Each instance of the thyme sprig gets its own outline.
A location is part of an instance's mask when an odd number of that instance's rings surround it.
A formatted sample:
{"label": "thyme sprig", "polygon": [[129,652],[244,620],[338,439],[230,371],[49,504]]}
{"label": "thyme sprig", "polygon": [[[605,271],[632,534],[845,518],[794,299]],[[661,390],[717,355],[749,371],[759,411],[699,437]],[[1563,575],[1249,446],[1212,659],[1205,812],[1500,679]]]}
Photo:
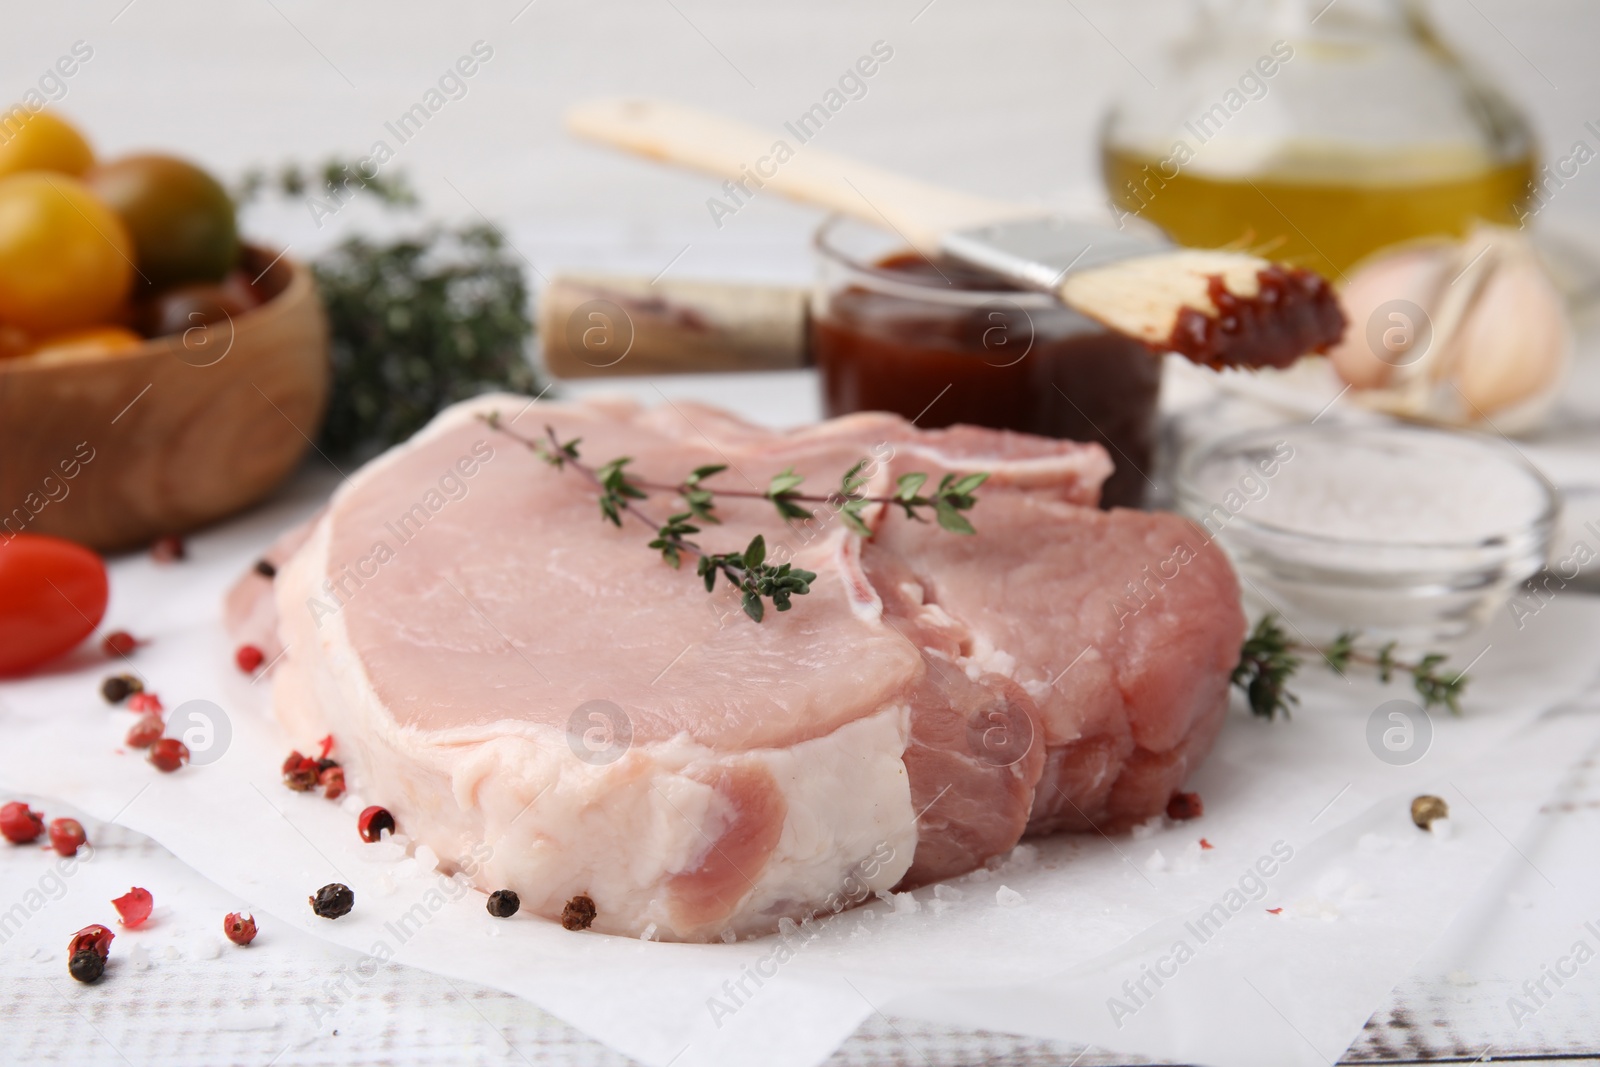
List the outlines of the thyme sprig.
{"label": "thyme sprig", "polygon": [[[784,522],[811,521],[816,515],[806,504],[829,504],[836,509],[851,530],[865,537],[873,533],[861,516],[866,505],[874,503],[897,506],[913,521],[927,522],[927,510],[942,529],[968,536],[976,531],[963,513],[977,504],[976,491],[988,477],[987,473],[964,475],[946,474],[930,495],[921,493],[929,476],[919,472],[899,476],[893,494],[875,497],[863,495],[865,458],[844,474],[838,490],[823,497],[800,492],[805,479],[790,467],[772,477],[764,490],[714,489],[705,482],[729,468],[723,464],[700,466],[677,484],[657,483],[630,475],[631,457],[618,457],[596,468],[582,462],[578,448],[581,438],[563,441],[549,425],[542,440],[523,436],[503,426],[497,411],[480,416],[490,427],[519,442],[559,471],[570,467],[587,477],[596,487],[601,518],[620,528],[625,513],[655,530],[655,538],[647,544],[676,570],[686,558],[698,558],[697,573],[711,593],[720,575],[741,594],[742,610],[757,623],[764,619],[766,600],[779,612],[790,610],[793,597],[808,593],[817,574],[786,563],[768,563],[765,539],[759,534],[740,552],[709,553],[690,537],[703,531],[697,523],[720,525],[715,509],[717,496],[768,500]],[[633,503],[648,499],[651,492],[666,493],[682,499],[686,509],[658,522]]]}
{"label": "thyme sprig", "polygon": [[1461,714],[1460,701],[1469,679],[1465,672],[1440,669],[1448,658],[1444,653],[1430,652],[1412,663],[1395,657],[1397,642],[1391,641],[1371,651],[1360,647],[1358,631],[1344,631],[1325,647],[1293,641],[1273,613],[1263,617],[1243,643],[1239,662],[1232,674],[1232,683],[1244,691],[1252,713],[1271,720],[1281,712],[1286,719],[1299,698],[1286,688],[1289,680],[1303,664],[1302,655],[1319,655],[1333,672],[1346,676],[1354,664],[1373,668],[1379,681],[1387,685],[1397,673],[1409,674],[1425,708],[1443,706],[1453,714]]}

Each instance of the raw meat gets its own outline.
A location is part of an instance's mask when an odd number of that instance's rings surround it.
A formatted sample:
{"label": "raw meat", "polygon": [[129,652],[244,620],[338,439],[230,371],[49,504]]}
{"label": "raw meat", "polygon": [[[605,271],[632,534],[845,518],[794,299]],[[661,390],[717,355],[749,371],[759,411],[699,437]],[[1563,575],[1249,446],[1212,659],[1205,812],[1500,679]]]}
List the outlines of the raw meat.
{"label": "raw meat", "polygon": [[[1159,812],[1220,728],[1244,623],[1232,569],[1196,526],[1172,516],[1090,508],[1111,465],[1100,448],[969,428],[922,433],[892,415],[859,415],[780,435],[695,404],[644,411],[619,401],[557,405],[498,395],[455,406],[415,438],[358,471],[307,530],[273,582],[283,656],[273,677],[276,713],[299,744],[332,732],[357,791],[394,812],[403,831],[446,859],[471,857],[482,889],[514,888],[531,911],[554,919],[580,893],[597,904],[596,930],[688,940],[766,931],[780,919],[836,910],[873,893],[965,872],[1012,847],[1025,831],[1121,827]],[[689,568],[675,572],[644,546],[654,532],[630,520],[620,529],[600,521],[593,487],[577,471],[557,471],[478,417],[493,410],[526,437],[552,427],[593,465],[627,454],[638,477],[670,483],[701,464],[728,464],[713,485],[758,488],[789,466],[826,492],[857,459],[869,458],[867,494],[885,494],[901,472],[992,472],[971,515],[978,535],[963,538],[876,507],[865,513],[876,536],[861,540],[825,504],[812,522],[783,526],[767,502],[718,498],[723,523],[698,535],[710,551],[740,549],[759,531],[774,559],[789,559],[820,576],[792,610],[752,623],[727,589],[708,597]],[[228,608],[238,626],[262,625],[246,578]],[[659,519],[678,506],[659,493],[641,506]]]}

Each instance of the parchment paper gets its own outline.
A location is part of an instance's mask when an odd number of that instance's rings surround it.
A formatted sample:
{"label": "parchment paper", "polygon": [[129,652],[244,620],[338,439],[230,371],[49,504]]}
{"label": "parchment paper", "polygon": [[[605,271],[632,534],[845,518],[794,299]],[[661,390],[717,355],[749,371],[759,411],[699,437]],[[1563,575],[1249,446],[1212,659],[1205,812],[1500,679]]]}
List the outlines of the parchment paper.
{"label": "parchment paper", "polygon": [[[125,627],[154,640],[131,661],[171,710],[198,698],[222,711],[207,762],[164,776],[120,744],[133,716],[107,707],[96,692],[102,676],[122,668],[88,649],[49,674],[0,685],[0,788],[54,797],[152,836],[208,878],[253,904],[262,922],[289,925],[369,954],[372,963],[332,976],[298,1022],[307,1039],[336,1025],[340,1009],[387,959],[518,993],[647,1065],[816,1065],[874,1011],[1093,1043],[1117,1051],[1210,1064],[1309,1064],[1335,1061],[1383,998],[1457,912],[1568,766],[1589,750],[1600,730],[1593,714],[1541,714],[1590,686],[1600,644],[1600,604],[1575,595],[1558,597],[1518,629],[1508,613],[1458,654],[1457,663],[1477,658],[1463,717],[1434,713],[1425,756],[1406,767],[1380,761],[1368,741],[1369,720],[1381,704],[1411,696],[1403,682],[1387,687],[1309,667],[1295,685],[1304,699],[1291,721],[1259,722],[1237,707],[1215,751],[1191,785],[1204,796],[1205,817],[1110,839],[1082,834],[1029,843],[992,869],[762,939],[730,945],[682,946],[572,932],[524,915],[502,922],[487,916],[481,895],[428,870],[396,844],[363,845],[353,828],[359,797],[339,804],[284,789],[277,770],[289,746],[269,716],[266,686],[239,673],[220,623],[220,595],[278,530],[316,505],[327,485],[302,482],[299,495],[191,541],[189,561],[164,566],[141,556],[115,562],[108,628]],[[1409,800],[1425,790],[1446,797],[1452,809],[1449,835],[1422,833],[1408,819]],[[355,889],[355,912],[334,922],[312,915],[306,897],[332,880]]]}

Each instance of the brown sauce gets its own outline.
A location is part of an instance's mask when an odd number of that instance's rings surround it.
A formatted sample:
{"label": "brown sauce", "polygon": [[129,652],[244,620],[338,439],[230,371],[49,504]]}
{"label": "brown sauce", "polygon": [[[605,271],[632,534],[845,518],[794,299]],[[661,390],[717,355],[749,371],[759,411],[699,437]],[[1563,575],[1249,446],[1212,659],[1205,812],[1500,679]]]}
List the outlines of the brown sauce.
{"label": "brown sauce", "polygon": [[1209,279],[1208,292],[1219,314],[1212,318],[1192,308],[1184,308],[1179,314],[1168,346],[1199,365],[1211,367],[1286,367],[1308,352],[1324,353],[1341,339],[1346,323],[1337,298],[1329,284],[1321,276],[1300,268],[1285,268],[1275,264],[1258,272],[1259,292],[1255,297],[1239,297],[1228,291],[1219,276]]}
{"label": "brown sauce", "polygon": [[1019,292],[987,273],[944,260],[933,263],[911,252],[880,260],[877,269],[905,277],[902,284],[936,286],[927,301],[855,285],[834,292],[812,320],[811,348],[822,375],[825,409],[829,417],[864,410],[893,411],[927,429],[960,423],[1103,444],[1116,468],[1102,492],[1102,506],[1138,506],[1145,495],[1154,447],[1156,406],[1161,372],[1161,358],[1136,340],[1099,328],[1061,304],[1026,307],[1002,297],[977,307],[938,302],[938,290]]}

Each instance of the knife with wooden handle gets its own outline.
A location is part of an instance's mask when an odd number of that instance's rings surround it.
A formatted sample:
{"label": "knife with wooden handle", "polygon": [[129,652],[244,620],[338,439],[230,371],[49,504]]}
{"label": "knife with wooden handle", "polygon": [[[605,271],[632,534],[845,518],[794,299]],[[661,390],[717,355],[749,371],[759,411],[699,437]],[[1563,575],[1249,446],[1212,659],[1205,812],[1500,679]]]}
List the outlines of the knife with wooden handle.
{"label": "knife with wooden handle", "polygon": [[618,274],[568,272],[555,274],[540,295],[538,333],[546,371],[565,379],[626,375],[733,372],[798,369],[810,364],[807,334],[808,291],[802,287],[648,277]]}
{"label": "knife with wooden handle", "polygon": [[1041,213],[1036,209],[947,190],[802,143],[789,131],[782,136],[673,103],[643,99],[607,99],[582,103],[567,113],[568,128],[577,135],[656,160],[697,169],[726,180],[725,190],[738,190],[741,200],[769,190],[892,230],[925,256],[947,256],[991,271],[1012,282],[1051,293],[1079,312],[1158,350],[1175,350],[1207,366],[1286,366],[1304,353],[1325,351],[1341,338],[1345,322],[1330,285],[1317,274],[1236,251],[1177,249],[1159,238]]}

